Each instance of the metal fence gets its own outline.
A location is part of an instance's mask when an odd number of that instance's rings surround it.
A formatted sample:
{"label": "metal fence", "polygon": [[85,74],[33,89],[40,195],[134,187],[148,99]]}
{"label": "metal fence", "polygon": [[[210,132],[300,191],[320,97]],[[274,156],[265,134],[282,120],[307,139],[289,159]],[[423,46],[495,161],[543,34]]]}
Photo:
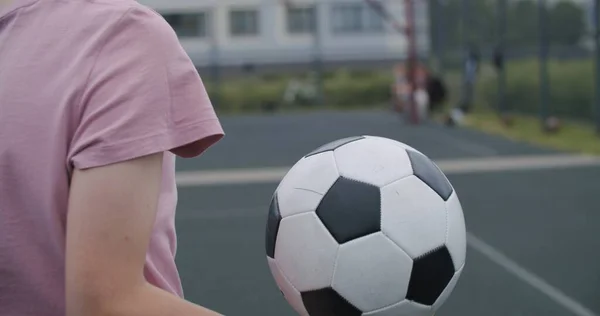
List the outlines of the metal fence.
{"label": "metal fence", "polygon": [[502,113],[517,112],[539,115],[541,121],[553,116],[590,121],[595,121],[600,132],[599,66],[598,23],[598,0],[430,0],[430,8],[434,57],[447,72],[459,70],[465,78],[463,65],[470,54],[475,54],[481,62],[475,83],[475,104],[489,107]]}
{"label": "metal fence", "polygon": [[[298,5],[306,10],[302,14],[312,14],[312,18],[304,21],[304,29],[312,39],[313,46],[303,53],[307,60],[301,65],[286,64],[273,71],[264,71],[264,65],[248,63],[238,65],[235,77],[245,80],[235,89],[219,61],[227,59],[216,38],[211,38],[212,48],[202,57],[205,65],[201,71],[211,89],[216,103],[249,102],[243,89],[247,89],[266,109],[299,94],[313,100],[304,102],[320,105],[331,103],[331,89],[351,92],[362,91],[358,96],[369,95],[380,101],[388,92],[387,82],[376,76],[378,84],[370,84],[366,87],[355,86],[358,76],[368,70],[377,70],[392,80],[390,65],[401,62],[408,62],[409,73],[417,57],[436,72],[443,74],[454,97],[452,106],[461,106],[467,109],[475,106],[484,107],[503,113],[517,112],[538,115],[542,121],[554,116],[595,122],[600,133],[600,48],[598,32],[598,0],[355,0],[364,4],[377,14],[389,32],[403,33],[409,46],[392,58],[382,57],[380,62],[372,60],[365,65],[352,62],[334,63],[323,56],[322,45],[329,44],[320,29],[324,27],[318,23],[323,3],[318,1],[307,7],[307,1],[281,0],[271,2],[288,9]],[[341,75],[343,83],[325,83],[340,68],[353,72]],[[252,86],[259,77],[271,86],[259,91]],[[363,100],[351,95],[346,98],[338,95],[339,103]],[[407,28],[418,15],[423,21],[423,11],[426,16],[426,23],[414,22],[414,29]],[[371,18],[362,26],[374,28],[379,27]],[[273,57],[282,58],[291,52],[276,53]],[[237,93],[236,98],[221,102],[223,98]],[[215,34],[215,30],[207,29],[206,33]]]}

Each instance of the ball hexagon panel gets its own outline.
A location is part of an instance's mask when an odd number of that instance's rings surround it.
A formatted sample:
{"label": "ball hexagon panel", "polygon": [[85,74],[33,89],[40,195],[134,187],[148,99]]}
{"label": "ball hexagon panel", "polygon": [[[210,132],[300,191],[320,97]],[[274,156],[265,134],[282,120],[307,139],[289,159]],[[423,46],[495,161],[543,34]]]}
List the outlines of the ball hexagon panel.
{"label": "ball hexagon panel", "polygon": [[371,311],[395,304],[405,299],[407,292],[413,261],[405,252],[380,232],[354,240],[340,247],[333,279],[332,286],[342,297],[362,311]]}
{"label": "ball hexagon panel", "polygon": [[280,183],[276,191],[278,195],[281,216],[283,218],[297,214],[314,211],[321,200],[322,196],[326,193],[339,176],[332,151],[319,154],[302,159],[293,166]]}
{"label": "ball hexagon panel", "polygon": [[380,189],[375,186],[357,181],[351,180],[341,176],[331,187],[322,199],[316,210],[316,214],[339,244],[380,231],[381,213],[381,199]]}
{"label": "ball hexagon panel", "polygon": [[301,293],[301,294],[304,305],[310,316],[359,316],[363,313],[338,294],[335,290],[330,287],[325,288]]}
{"label": "ball hexagon panel", "polygon": [[446,246],[451,254],[455,268],[459,269],[463,266],[465,262],[467,246],[466,235],[466,229],[464,216],[461,204],[456,193],[454,192],[446,203],[446,209],[448,221],[448,230],[446,242]]}
{"label": "ball hexagon panel", "polygon": [[314,212],[310,212],[287,217],[281,220],[275,248],[275,259],[280,269],[293,286],[300,292],[323,288],[330,286],[332,278],[339,245],[321,222]]}
{"label": "ball hexagon panel", "polygon": [[453,191],[453,189],[450,183],[444,174],[434,162],[421,153],[410,150],[407,151],[415,176],[416,176],[428,185],[445,201],[449,198]]}
{"label": "ball hexagon panel", "polygon": [[271,258],[267,258],[268,266],[279,289],[284,296],[289,305],[300,315],[303,316],[310,316],[306,310],[302,300],[301,293],[295,289],[289,281],[283,274],[277,264],[275,260]]}
{"label": "ball hexagon panel", "polygon": [[389,141],[378,138],[366,138],[345,145],[336,149],[334,154],[338,169],[341,176],[381,187],[399,179],[413,174],[407,151],[403,148],[390,143]]}
{"label": "ball hexagon panel", "polygon": [[451,280],[440,296],[438,298],[432,307],[434,311],[438,310],[447,300],[454,289],[462,273],[463,269],[461,268],[456,272]]}
{"label": "ball hexagon panel", "polygon": [[381,231],[412,257],[416,258],[444,244],[446,239],[446,206],[444,201],[426,184],[415,176],[411,176],[395,182],[381,189],[382,204],[381,209]]}
{"label": "ball hexagon panel", "polygon": [[455,274],[455,271],[450,254],[445,246],[443,246],[414,260],[413,266],[407,293],[406,299],[425,305],[430,306],[435,303],[449,284]]}
{"label": "ball hexagon panel", "polygon": [[305,156],[306,157],[308,157],[322,153],[330,151],[333,151],[338,148],[346,144],[366,138],[363,136],[353,136],[355,137],[350,137],[336,140],[326,144],[318,148]]}
{"label": "ball hexagon panel", "polygon": [[265,243],[267,256],[274,259],[277,235],[280,223],[282,219],[281,215],[279,211],[279,205],[276,192],[271,201],[268,214],[266,232],[266,239]]}
{"label": "ball hexagon panel", "polygon": [[374,311],[362,314],[365,316],[432,316],[433,312],[431,307],[420,304],[406,300],[404,300],[396,304]]}

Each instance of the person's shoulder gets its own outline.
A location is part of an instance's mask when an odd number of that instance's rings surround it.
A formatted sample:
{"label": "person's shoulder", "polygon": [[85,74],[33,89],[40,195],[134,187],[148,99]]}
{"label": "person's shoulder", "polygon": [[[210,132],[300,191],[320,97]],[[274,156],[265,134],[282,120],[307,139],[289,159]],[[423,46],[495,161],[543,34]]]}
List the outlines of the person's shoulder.
{"label": "person's shoulder", "polygon": [[66,1],[59,1],[66,5],[74,5],[73,9],[79,13],[79,18],[74,18],[86,24],[93,24],[101,27],[98,29],[110,29],[116,32],[121,32],[123,27],[138,29],[144,29],[151,32],[156,36],[162,33],[168,36],[172,36],[172,29],[163,17],[153,9],[134,0],[70,0]]}
{"label": "person's shoulder", "polygon": [[169,28],[169,26],[165,19],[156,11],[150,7],[133,0],[88,0],[87,3],[92,9],[113,13],[121,16],[121,20],[128,20],[142,23],[145,25],[153,25],[157,27],[165,27]]}
{"label": "person's shoulder", "polygon": [[84,5],[90,8],[95,9],[99,9],[111,11],[116,12],[125,13],[129,11],[136,11],[145,13],[151,16],[161,16],[155,10],[134,0],[85,0],[81,2],[77,1],[79,4]]}
{"label": "person's shoulder", "polygon": [[153,9],[134,0],[67,0],[73,2],[79,2],[80,10],[80,17],[76,18],[81,29],[85,29],[95,36],[90,36],[89,41],[95,41],[101,48],[104,55],[111,55],[111,51],[133,54],[137,51],[144,51],[144,54],[165,55],[165,51],[171,50],[179,45],[178,38],[175,32],[163,16]]}

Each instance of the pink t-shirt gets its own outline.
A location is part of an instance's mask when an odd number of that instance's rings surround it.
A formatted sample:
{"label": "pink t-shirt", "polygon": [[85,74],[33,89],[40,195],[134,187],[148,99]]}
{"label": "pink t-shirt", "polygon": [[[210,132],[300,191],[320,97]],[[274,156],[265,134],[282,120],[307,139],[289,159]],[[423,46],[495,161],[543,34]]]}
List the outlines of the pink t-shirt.
{"label": "pink t-shirt", "polygon": [[67,207],[70,176],[74,168],[85,169],[114,163],[158,152],[166,152],[158,214],[147,257],[145,274],[149,282],[176,295],[183,295],[174,259],[176,247],[174,220],[177,197],[174,175],[176,158],[170,151],[185,145],[192,155],[199,155],[223,136],[223,131],[200,78],[173,31],[160,15],[132,0],[15,0],[0,8],[0,316],[64,316],[65,238]]}

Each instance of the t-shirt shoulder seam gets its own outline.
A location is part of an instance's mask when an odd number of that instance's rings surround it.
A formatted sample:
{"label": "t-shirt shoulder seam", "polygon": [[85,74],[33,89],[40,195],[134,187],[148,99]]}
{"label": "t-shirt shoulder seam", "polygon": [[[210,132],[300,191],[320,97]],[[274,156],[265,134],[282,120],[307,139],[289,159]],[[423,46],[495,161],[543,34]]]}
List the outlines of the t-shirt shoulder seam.
{"label": "t-shirt shoulder seam", "polygon": [[[162,66],[164,71],[167,82],[167,87],[169,95],[169,100],[168,109],[165,114],[168,115],[168,120],[169,128],[172,128],[174,124],[171,115],[171,110],[173,107],[173,96],[171,84],[171,76],[166,62],[164,62]],[[161,45],[158,45],[157,49],[160,53],[163,60],[166,61],[168,60],[167,55]],[[151,37],[152,35],[152,31],[147,29],[147,25],[143,24],[144,29],[148,32]],[[153,14],[159,14],[152,10]]]}
{"label": "t-shirt shoulder seam", "polygon": [[0,15],[0,22],[18,10],[35,5],[38,1],[34,1],[34,2],[18,6],[4,13],[0,12],[3,15]]}
{"label": "t-shirt shoulder seam", "polygon": [[[100,48],[94,57],[94,60],[90,69],[83,83],[81,92],[76,101],[75,105],[82,116],[84,112],[84,106],[85,105],[81,104],[84,96],[87,89],[92,76],[96,68],[98,61],[106,46],[111,36],[107,36],[101,41]],[[119,24],[125,17],[134,7],[130,7],[122,13],[116,21],[113,26],[115,29]]]}
{"label": "t-shirt shoulder seam", "polygon": [[[171,72],[170,74],[166,61],[162,66],[165,73],[166,78],[167,82],[167,87],[169,95],[169,100],[168,109],[167,111],[169,128],[172,128],[174,124],[171,115],[171,110],[173,107],[173,96],[171,82],[172,82],[171,77]],[[159,51],[163,60],[168,60],[167,55],[163,49],[161,45],[159,45],[157,50]],[[152,32],[146,29],[150,34],[150,36]],[[144,23],[144,28],[148,28],[147,27]],[[154,14],[158,14],[154,11],[153,12]]]}
{"label": "t-shirt shoulder seam", "polygon": [[[82,99],[89,84],[89,82],[97,66],[97,64],[111,36],[106,36],[106,37],[101,44],[98,52],[94,58],[94,61],[84,83],[82,92],[76,103],[79,109],[83,116],[83,110]],[[116,21],[113,26],[113,28],[117,28],[118,26],[129,13],[137,9],[143,10],[147,8],[139,4],[135,5],[133,4],[126,7],[127,9],[123,13]],[[171,82],[170,74],[165,63],[163,67],[167,81],[167,88],[169,92],[169,101],[168,108],[172,108],[172,104],[173,100]],[[140,26],[147,32],[150,37],[152,36],[152,32],[147,29],[147,23],[141,23]],[[166,60],[166,55],[159,45],[158,51],[160,51],[161,57]],[[95,4],[111,5],[117,6],[115,4],[107,3],[101,3],[94,1],[91,2]],[[160,17],[157,12],[153,10],[149,10],[156,18]],[[170,115],[170,111],[166,111],[169,116],[168,123],[172,126],[172,121]]]}

